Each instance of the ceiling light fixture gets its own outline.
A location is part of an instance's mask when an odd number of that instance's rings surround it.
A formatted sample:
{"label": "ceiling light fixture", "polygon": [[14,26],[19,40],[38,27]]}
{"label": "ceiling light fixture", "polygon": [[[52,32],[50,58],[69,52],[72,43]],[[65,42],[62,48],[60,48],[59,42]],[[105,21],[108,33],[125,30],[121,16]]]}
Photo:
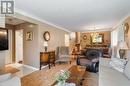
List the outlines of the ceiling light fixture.
{"label": "ceiling light fixture", "polygon": [[95,36],[96,38],[99,34],[96,32],[96,28],[94,24],[94,29],[92,33],[91,32],[91,37]]}

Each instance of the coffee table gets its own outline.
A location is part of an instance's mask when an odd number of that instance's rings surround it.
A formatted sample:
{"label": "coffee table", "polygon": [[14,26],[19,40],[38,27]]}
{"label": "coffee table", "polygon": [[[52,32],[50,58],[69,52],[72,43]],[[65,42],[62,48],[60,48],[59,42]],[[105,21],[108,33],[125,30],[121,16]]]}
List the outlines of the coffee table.
{"label": "coffee table", "polygon": [[[66,80],[67,83],[75,83],[76,85],[77,86],[83,85],[82,84],[82,82],[84,78],[83,77],[85,73],[86,68],[82,66],[79,66],[75,65],[71,67],[68,71],[70,71],[71,74],[70,75],[69,79]],[[57,83],[57,81],[55,81],[55,83],[51,86],[55,86]]]}

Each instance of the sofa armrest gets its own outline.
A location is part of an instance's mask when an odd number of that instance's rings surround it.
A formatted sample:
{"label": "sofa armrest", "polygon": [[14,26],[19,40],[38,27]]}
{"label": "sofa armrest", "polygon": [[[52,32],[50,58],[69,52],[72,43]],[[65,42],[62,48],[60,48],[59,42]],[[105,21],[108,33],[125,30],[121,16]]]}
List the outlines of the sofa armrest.
{"label": "sofa armrest", "polygon": [[11,73],[7,73],[7,74],[0,75],[0,82],[4,81],[11,78]]}
{"label": "sofa armrest", "polygon": [[84,57],[86,56],[80,55],[77,57],[77,62],[76,60],[77,65],[80,65],[80,59],[86,59]]}
{"label": "sofa armrest", "polygon": [[19,77],[15,76],[16,77],[13,77],[9,79],[2,82],[0,82],[0,86],[21,86],[21,82]]}

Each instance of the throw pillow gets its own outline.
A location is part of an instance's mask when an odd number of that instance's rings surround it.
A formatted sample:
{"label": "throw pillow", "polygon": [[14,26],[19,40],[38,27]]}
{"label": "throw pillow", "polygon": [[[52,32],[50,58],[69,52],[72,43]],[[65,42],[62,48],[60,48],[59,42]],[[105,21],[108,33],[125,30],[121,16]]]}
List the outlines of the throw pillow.
{"label": "throw pillow", "polygon": [[123,73],[125,67],[127,62],[127,60],[118,58],[112,58],[110,62],[109,63],[110,67],[111,67],[116,70]]}
{"label": "throw pillow", "polygon": [[125,68],[124,71],[125,76],[129,79],[130,79],[130,61],[127,62],[129,63],[127,63]]}

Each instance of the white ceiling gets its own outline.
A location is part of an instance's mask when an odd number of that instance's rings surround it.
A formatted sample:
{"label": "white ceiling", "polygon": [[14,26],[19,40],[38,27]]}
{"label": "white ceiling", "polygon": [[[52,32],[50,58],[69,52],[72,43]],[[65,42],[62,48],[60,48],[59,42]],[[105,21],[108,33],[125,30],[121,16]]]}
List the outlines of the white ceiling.
{"label": "white ceiling", "polygon": [[84,31],[93,30],[94,24],[96,28],[96,29],[107,30],[109,30],[118,23],[123,18],[130,12],[130,0],[15,0],[15,5],[17,10],[18,9],[25,13],[38,18],[44,20],[48,22],[56,25],[67,29],[71,31]]}
{"label": "white ceiling", "polygon": [[23,23],[25,23],[25,21],[20,19],[14,18],[15,17],[6,16],[5,18],[5,22],[6,24],[17,25]]}

